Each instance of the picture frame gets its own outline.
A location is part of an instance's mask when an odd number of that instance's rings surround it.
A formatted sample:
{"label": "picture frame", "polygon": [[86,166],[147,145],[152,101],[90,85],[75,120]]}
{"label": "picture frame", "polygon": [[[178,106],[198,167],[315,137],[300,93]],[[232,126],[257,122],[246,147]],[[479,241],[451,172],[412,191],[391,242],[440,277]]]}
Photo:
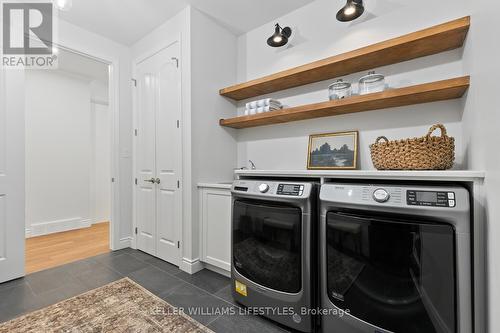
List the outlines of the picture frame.
{"label": "picture frame", "polygon": [[319,134],[310,135],[308,149],[307,170],[354,170],[358,169],[358,151],[359,139],[358,141],[359,131],[350,131],[348,132],[338,132]]}

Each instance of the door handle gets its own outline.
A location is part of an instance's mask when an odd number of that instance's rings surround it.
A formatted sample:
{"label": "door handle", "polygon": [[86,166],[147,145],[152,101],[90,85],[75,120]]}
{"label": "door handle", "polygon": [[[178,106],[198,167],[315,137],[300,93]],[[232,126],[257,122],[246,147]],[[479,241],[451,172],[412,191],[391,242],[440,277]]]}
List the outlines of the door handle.
{"label": "door handle", "polygon": [[161,182],[160,178],[156,178],[152,177],[154,178],[143,180],[146,182],[148,182],[153,184],[157,183],[155,184],[160,184]]}

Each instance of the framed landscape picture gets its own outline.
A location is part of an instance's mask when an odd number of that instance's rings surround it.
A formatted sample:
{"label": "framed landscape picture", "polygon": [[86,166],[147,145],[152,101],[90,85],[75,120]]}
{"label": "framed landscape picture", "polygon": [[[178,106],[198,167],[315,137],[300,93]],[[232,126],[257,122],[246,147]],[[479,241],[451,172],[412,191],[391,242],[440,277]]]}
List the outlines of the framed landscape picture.
{"label": "framed landscape picture", "polygon": [[358,141],[358,131],[353,131],[351,132],[345,132],[311,135],[309,140],[307,169],[311,170],[336,170],[357,169]]}

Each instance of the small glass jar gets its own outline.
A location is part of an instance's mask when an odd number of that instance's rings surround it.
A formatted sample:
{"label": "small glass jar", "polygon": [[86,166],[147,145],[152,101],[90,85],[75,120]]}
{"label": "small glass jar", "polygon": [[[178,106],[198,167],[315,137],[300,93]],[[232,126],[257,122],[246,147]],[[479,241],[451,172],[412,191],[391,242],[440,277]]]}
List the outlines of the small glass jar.
{"label": "small glass jar", "polygon": [[380,74],[376,74],[375,71],[370,71],[367,75],[360,78],[359,83],[359,94],[361,95],[379,92],[385,91],[385,79],[384,75]]}
{"label": "small glass jar", "polygon": [[329,99],[331,100],[335,100],[342,99],[348,97],[350,97],[352,93],[351,85],[352,84],[348,82],[344,82],[342,79],[338,79],[338,80],[330,85],[329,86]]}

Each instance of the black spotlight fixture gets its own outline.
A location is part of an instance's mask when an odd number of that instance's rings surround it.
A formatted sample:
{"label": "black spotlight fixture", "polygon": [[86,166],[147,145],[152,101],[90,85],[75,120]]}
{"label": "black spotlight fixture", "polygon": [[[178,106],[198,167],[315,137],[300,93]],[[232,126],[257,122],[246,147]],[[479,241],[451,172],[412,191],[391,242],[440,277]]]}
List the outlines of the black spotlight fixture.
{"label": "black spotlight fixture", "polygon": [[280,47],[286,45],[288,42],[288,40],[292,33],[292,29],[289,27],[282,28],[279,24],[276,24],[275,28],[275,32],[272,36],[268,38],[267,43],[269,46],[274,47]]}
{"label": "black spotlight fixture", "polygon": [[347,2],[345,6],[337,12],[336,16],[337,20],[341,21],[342,22],[346,22],[354,20],[361,16],[363,14],[364,10],[363,0],[347,0]]}

